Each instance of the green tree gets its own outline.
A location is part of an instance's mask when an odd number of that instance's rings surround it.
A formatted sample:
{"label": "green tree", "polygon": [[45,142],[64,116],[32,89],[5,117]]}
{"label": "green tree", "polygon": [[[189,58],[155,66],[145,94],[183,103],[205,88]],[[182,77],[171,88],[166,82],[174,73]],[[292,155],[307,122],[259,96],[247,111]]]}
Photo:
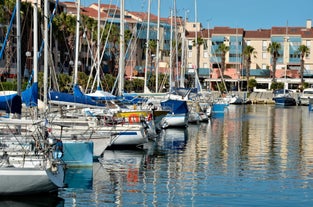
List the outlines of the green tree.
{"label": "green tree", "polygon": [[16,1],[14,0],[4,0],[6,1],[1,1],[0,4],[0,23],[3,24],[8,24],[10,21],[14,7],[15,7]]}
{"label": "green tree", "polygon": [[244,48],[243,53],[244,57],[244,61],[246,70],[246,77],[248,85],[247,86],[247,91],[249,91],[249,80],[250,76],[251,62],[251,56],[253,55],[255,57],[256,52],[254,47],[253,47],[249,45],[248,46]]}
{"label": "green tree", "polygon": [[76,31],[76,16],[70,15],[64,12],[63,12],[58,15],[55,16],[53,20],[53,29],[54,27],[53,33],[54,37],[63,42],[64,42],[65,46],[65,47],[69,53],[71,61],[72,59],[73,61],[75,56],[74,52]]}
{"label": "green tree", "polygon": [[304,80],[303,76],[304,72],[304,57],[308,55],[310,52],[310,48],[305,45],[300,45],[297,51],[298,54],[299,52],[301,60],[300,61],[300,70],[301,84],[302,89],[304,85]]}
{"label": "green tree", "polygon": [[250,80],[246,83],[248,83],[247,88],[253,88],[257,86],[257,82],[256,79],[248,79]]}
{"label": "green tree", "polygon": [[267,49],[267,51],[271,54],[272,58],[272,73],[273,71],[272,79],[272,83],[275,83],[276,81],[276,66],[278,57],[280,56],[279,51],[281,48],[281,44],[277,42],[273,42],[271,43],[270,43]]}
{"label": "green tree", "polygon": [[59,90],[63,92],[67,92],[70,91],[72,86],[71,85],[72,80],[70,76],[66,74],[62,73],[61,73],[59,74],[58,75],[58,80]]}
{"label": "green tree", "polygon": [[[0,24],[8,25],[12,16],[16,1],[12,0],[7,0],[0,3]],[[14,54],[13,47],[14,41],[14,37],[13,35],[9,35],[7,40],[6,45],[4,52],[5,66],[7,72],[10,73],[10,68],[12,63],[12,59]],[[5,33],[7,33],[7,29],[6,27],[2,27]],[[10,32],[12,33],[12,32],[13,27]]]}
{"label": "green tree", "polygon": [[201,37],[197,37],[197,43],[194,39],[193,44],[195,47],[196,45],[196,52],[197,58],[196,56],[197,60],[196,58],[197,70],[198,70],[200,62],[200,46],[204,44],[204,39]]}

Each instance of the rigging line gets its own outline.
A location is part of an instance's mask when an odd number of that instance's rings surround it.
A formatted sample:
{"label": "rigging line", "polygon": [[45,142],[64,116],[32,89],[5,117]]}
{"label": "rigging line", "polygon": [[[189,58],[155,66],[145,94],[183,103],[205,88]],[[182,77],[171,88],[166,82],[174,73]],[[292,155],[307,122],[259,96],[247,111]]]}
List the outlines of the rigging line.
{"label": "rigging line", "polygon": [[2,59],[4,50],[6,46],[6,44],[8,40],[10,32],[11,31],[15,16],[16,12],[16,6],[15,6],[13,11],[9,26],[4,40],[3,45],[0,52],[0,59]]}
{"label": "rigging line", "polygon": [[[137,41],[141,33],[144,29],[145,28],[143,24],[142,23],[144,22],[141,22],[141,25],[139,29],[139,33],[136,26],[136,31],[138,35],[136,35],[136,39],[135,40]],[[118,82],[118,80],[119,74],[118,74],[113,86],[111,90],[112,95],[114,91]],[[139,19],[138,19],[136,23],[136,25],[140,22]],[[147,16],[146,12],[144,17],[148,17]],[[126,57],[125,55],[124,58],[124,62],[126,58]],[[134,50],[135,52],[135,48],[134,46]],[[126,52],[128,49],[127,47],[127,49]]]}
{"label": "rigging line", "polygon": [[[50,16],[48,24],[48,29],[50,29],[51,24],[57,10],[57,8],[59,0],[56,0],[54,9],[53,10]],[[44,47],[44,39],[43,39],[39,50],[37,54],[38,59],[38,63],[41,56],[42,52],[42,51]],[[34,71],[33,69],[32,72],[33,73],[31,73],[28,81],[27,88],[29,88],[31,84],[31,82],[33,78],[32,78]]]}
{"label": "rigging line", "polygon": [[[106,48],[108,43],[108,40],[110,35],[109,35],[113,26],[113,21],[111,21],[109,32],[106,38],[105,44],[103,48],[102,54],[101,55],[100,60],[102,60],[105,53]],[[115,17],[117,11],[117,7],[116,7],[114,13],[114,17],[113,19],[114,21]],[[103,33],[104,35],[104,31],[103,29]],[[98,71],[99,73],[101,72],[99,71]],[[101,75],[100,73],[99,76]]]}
{"label": "rigging line", "polygon": [[[105,50],[107,46],[108,39],[110,35],[111,30],[113,25],[113,21],[112,21],[111,21],[108,33],[106,39],[104,47],[101,55],[100,60],[98,60],[98,65],[100,61],[103,57],[104,56]],[[96,66],[96,62],[93,63],[90,74],[92,74],[95,67]],[[86,90],[90,83],[91,77],[90,75],[87,83]],[[116,12],[117,10],[117,6],[114,11],[113,17],[114,16],[113,20],[115,19]],[[96,79],[93,80],[92,89],[93,89],[96,82]],[[103,29],[102,34],[100,39],[102,39],[103,34],[104,36],[105,29]],[[98,73],[101,72],[97,70],[96,75],[96,76],[101,74]],[[103,28],[107,27],[106,26],[107,22],[106,20]],[[96,55],[97,54],[100,49],[98,46]],[[109,11],[110,11],[110,10],[112,3],[110,3]],[[109,12],[107,14],[107,20],[109,16]],[[93,53],[94,57],[93,59],[97,59],[95,56]],[[102,89],[102,86],[101,87]]]}

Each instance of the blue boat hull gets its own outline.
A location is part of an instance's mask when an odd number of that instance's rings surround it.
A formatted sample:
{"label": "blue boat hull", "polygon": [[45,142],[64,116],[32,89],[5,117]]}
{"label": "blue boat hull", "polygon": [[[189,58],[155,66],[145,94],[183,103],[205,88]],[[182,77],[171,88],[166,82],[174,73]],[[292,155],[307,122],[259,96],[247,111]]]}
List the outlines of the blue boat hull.
{"label": "blue boat hull", "polygon": [[285,106],[295,106],[296,104],[296,102],[294,98],[292,97],[277,97],[272,99],[274,100],[276,105]]}

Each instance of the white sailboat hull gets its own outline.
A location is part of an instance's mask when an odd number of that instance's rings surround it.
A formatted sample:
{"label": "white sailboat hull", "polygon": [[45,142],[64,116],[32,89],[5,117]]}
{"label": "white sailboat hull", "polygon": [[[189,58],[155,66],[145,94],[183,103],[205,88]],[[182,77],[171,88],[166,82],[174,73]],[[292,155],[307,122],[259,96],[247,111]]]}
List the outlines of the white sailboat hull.
{"label": "white sailboat hull", "polygon": [[25,195],[36,194],[49,193],[53,193],[57,191],[58,187],[63,187],[64,174],[63,167],[59,166],[55,172],[52,172],[49,168],[47,171],[43,169],[37,168],[22,168],[8,167],[0,169],[0,196],[11,195]]}
{"label": "white sailboat hull", "polygon": [[160,124],[161,128],[166,129],[164,128],[175,127],[186,127],[188,124],[188,118],[187,114],[183,113],[184,114],[168,114],[164,117],[162,119],[160,122]]}
{"label": "white sailboat hull", "polygon": [[147,131],[141,123],[137,124],[129,124],[125,123],[124,125],[120,124],[118,125],[108,126],[82,120],[70,120],[62,119],[58,120],[53,120],[55,121],[49,124],[54,125],[67,126],[62,129],[55,129],[51,132],[53,136],[61,136],[63,140],[76,138],[74,139],[79,140],[88,140],[94,142],[94,156],[96,157],[101,155],[107,147],[121,146],[121,145],[125,146],[136,145],[141,145],[148,142]]}

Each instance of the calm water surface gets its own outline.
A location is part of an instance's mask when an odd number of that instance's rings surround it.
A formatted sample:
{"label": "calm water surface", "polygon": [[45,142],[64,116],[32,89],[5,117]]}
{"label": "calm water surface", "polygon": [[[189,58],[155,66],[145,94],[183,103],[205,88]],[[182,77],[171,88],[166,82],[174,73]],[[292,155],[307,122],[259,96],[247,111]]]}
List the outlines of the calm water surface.
{"label": "calm water surface", "polygon": [[67,174],[67,181],[69,188],[60,190],[58,206],[220,206],[313,206],[313,113],[308,113],[308,108],[299,106],[288,108],[277,107],[273,105],[248,105],[246,106],[230,106],[224,117],[211,119],[209,123],[203,123],[199,125],[190,125],[186,130],[178,129],[169,129],[162,132],[156,142],[151,144],[146,151],[106,151],[103,160],[94,164],[93,168],[81,169],[70,169]]}

